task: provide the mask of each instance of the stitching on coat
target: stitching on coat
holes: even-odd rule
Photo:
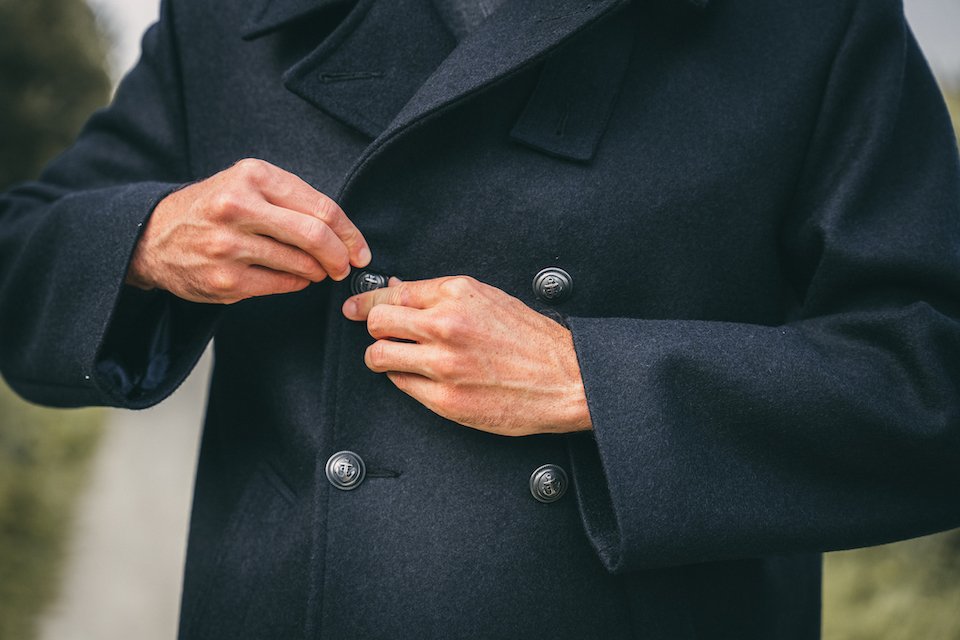
[[[325,72],[320,74],[321,81],[325,83],[331,83],[355,80],[359,80],[379,78],[383,77],[385,73],[378,71],[358,71],[354,72]]]

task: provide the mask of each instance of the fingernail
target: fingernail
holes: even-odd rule
[[[346,317],[351,319],[357,315],[358,311],[358,306],[355,300],[350,297],[344,304],[342,309],[343,313]]]
[[[372,258],[372,254],[369,247],[365,246],[360,249],[358,257],[359,263],[357,266],[361,267],[365,267],[371,262]]]

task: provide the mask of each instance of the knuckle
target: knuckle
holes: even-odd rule
[[[382,368],[384,361],[384,346],[382,342],[378,341],[368,347],[366,351],[366,361],[369,368],[376,370]]]
[[[448,353],[444,353],[433,358],[430,364],[431,371],[440,379],[449,380],[455,377],[458,369],[458,363],[456,357]]]
[[[390,300],[399,306],[404,307],[408,307],[413,306],[413,294],[411,290],[411,284],[402,282],[387,290],[392,292],[390,295]]]
[[[448,341],[452,337],[453,329],[452,323],[447,315],[442,315],[435,318],[431,325],[434,336],[441,341]]]
[[[379,337],[385,329],[385,321],[383,307],[382,305],[378,305],[371,308],[367,316],[367,327],[370,334],[375,337]]]
[[[223,298],[232,298],[231,294],[235,292],[240,280],[237,273],[233,269],[221,268],[217,268],[209,275],[208,284],[211,291]]]
[[[344,243],[350,245],[357,243],[359,241],[360,235],[359,231],[351,224],[344,226],[340,236]]]
[[[350,267],[349,257],[345,255],[337,255],[330,258],[330,264],[332,273],[342,276],[348,272]]]
[[[207,251],[212,258],[219,259],[225,259],[234,255],[238,248],[239,244],[236,238],[232,234],[223,232],[213,234],[207,244]]]
[[[292,268],[295,274],[309,278],[313,278],[319,275],[322,270],[318,263],[310,256],[303,253],[297,253],[292,262]]]
[[[466,328],[466,323],[458,314],[449,312],[436,315],[432,324],[435,337],[440,340],[446,342],[455,342],[463,336]]]
[[[273,195],[280,200],[289,200],[296,194],[296,182],[291,179],[291,175],[281,171],[276,172],[272,172],[268,170],[265,175],[260,177],[260,184],[265,184],[269,182],[269,187]]]
[[[213,197],[211,205],[211,212],[215,218],[222,220],[227,220],[231,219],[243,208],[245,201],[243,194],[237,188],[224,188],[216,193]]]
[[[324,246],[326,243],[330,233],[329,227],[319,220],[310,218],[305,218],[303,223],[304,227],[302,233],[308,248],[316,250]]]
[[[265,161],[254,158],[246,158],[239,161],[234,165],[234,169],[243,180],[253,183],[259,183],[265,179],[269,173],[268,165]]]
[[[335,223],[339,215],[339,208],[333,200],[320,192],[317,196],[312,210],[315,217],[327,224]]]
[[[472,277],[466,276],[453,276],[444,280],[440,286],[441,290],[446,294],[452,297],[462,297],[469,293],[474,287],[475,281]]]

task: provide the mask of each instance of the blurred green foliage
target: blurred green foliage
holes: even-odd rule
[[[960,530],[904,542],[871,548],[827,554],[825,558],[824,602],[824,640],[960,640]]]
[[[111,86],[106,67],[107,44],[85,0],[0,0],[0,189],[16,182],[33,178],[47,161],[70,144],[91,112],[108,100]]]
[[[73,505],[81,487],[100,433],[101,411],[56,411],[32,406],[18,399],[0,382],[0,639],[23,640],[34,637],[35,616],[55,597]],[[91,111],[107,102],[111,86],[106,70],[106,44],[92,13],[83,0],[0,0],[0,188],[37,176],[43,165],[72,141]]]
[[[0,638],[23,639],[33,638],[35,617],[55,597],[74,501],[81,487],[99,436],[102,411],[96,410],[54,411],[30,405],[16,398],[8,388],[0,384]]]

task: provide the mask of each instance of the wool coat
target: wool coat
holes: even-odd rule
[[[887,542],[960,525],[960,168],[945,106],[896,0],[509,0],[475,30],[456,40],[428,0],[165,0],[160,21],[145,34],[142,59],[72,147],[35,182],[9,191],[0,202],[0,366],[8,382],[28,400],[51,405],[144,408],[164,400],[183,380],[213,336],[215,357],[190,528],[180,629],[181,639],[324,638],[816,638],[819,634],[820,551]],[[320,282],[299,293],[252,299],[227,307],[186,302],[162,291],[141,292],[122,284],[132,251],[156,203],[184,184],[205,178],[245,157],[261,158],[294,173],[339,202],[372,245],[374,272],[412,280],[455,274],[474,276],[563,321],[572,331],[593,424],[592,433],[506,438],[456,425],[428,411],[362,364],[369,334],[339,313],[350,283]],[[352,491],[337,490],[324,475],[327,458],[344,449],[363,457],[367,477]],[[547,462],[565,469],[571,490],[549,505],[530,496],[529,475]],[[534,294],[531,281],[545,267],[560,267],[570,275],[573,295],[552,307]]]

